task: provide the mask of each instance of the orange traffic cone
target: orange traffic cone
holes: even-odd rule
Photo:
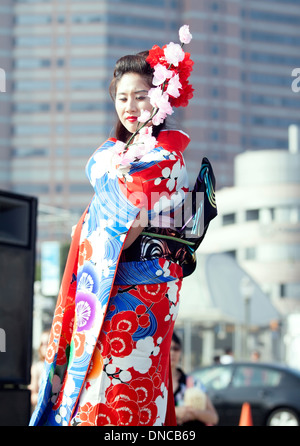
[[[239,426],[253,426],[252,416],[250,404],[246,402],[244,402],[242,408],[239,422]]]

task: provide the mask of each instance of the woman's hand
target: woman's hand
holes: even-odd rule
[[[192,407],[188,406],[176,406],[175,409],[177,423],[180,425],[188,421],[195,420],[195,417],[194,410]]]
[[[218,415],[210,399],[208,397],[207,400],[206,409],[197,409],[190,406],[176,406],[175,409],[177,424],[181,424],[185,422],[194,420],[198,420],[208,425],[215,425],[218,423],[219,419]]]

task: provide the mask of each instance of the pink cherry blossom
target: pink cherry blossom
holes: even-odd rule
[[[172,71],[168,70],[164,65],[158,64],[154,67],[154,74],[153,81],[153,85],[157,86],[163,84],[164,81],[172,76]]]
[[[180,62],[184,59],[185,55],[184,51],[183,50],[179,44],[176,44],[172,42],[170,42],[166,47],[164,50],[164,54],[167,62],[175,66],[178,66],[179,62]]]
[[[172,114],[172,108],[169,102],[169,96],[166,92],[162,92],[162,89],[158,87],[154,88],[151,88],[148,93],[148,95],[150,98],[150,102],[153,107],[161,109],[161,111],[163,111],[168,114]]]
[[[127,166],[134,161],[135,157],[135,154],[133,152],[129,152],[129,150],[122,158],[120,162],[121,165],[123,166]]]
[[[150,111],[146,110],[142,110],[142,112],[140,116],[138,117],[138,121],[142,123],[144,123],[148,121],[150,119],[151,115]]]
[[[161,124],[165,120],[166,116],[166,113],[162,112],[159,109],[157,113],[153,118],[152,121],[153,125],[157,126]]]
[[[153,136],[152,135],[152,126],[148,126],[150,127],[144,127],[142,130],[141,128],[139,142],[142,142],[147,148],[147,153],[154,148],[157,142],[156,138]]]
[[[164,92],[161,97],[158,103],[160,111],[170,115],[173,113],[173,110],[169,102],[169,95],[165,92]]]
[[[130,165],[131,163],[136,161],[143,157],[146,154],[155,148],[157,142],[156,138],[152,134],[152,126],[146,126],[141,128],[135,138],[133,143],[129,145],[129,146],[126,152],[115,156],[114,160],[116,163],[126,167]]]
[[[165,111],[171,107],[169,101],[169,96],[165,91],[161,96],[158,101],[158,105],[160,109],[164,109]]]
[[[139,134],[142,135],[147,135],[152,136],[152,132],[153,130],[152,126],[146,126],[142,128],[141,127]]]
[[[180,42],[185,44],[189,44],[192,38],[192,34],[189,31],[189,26],[187,25],[183,25],[179,30],[179,36]]]
[[[182,85],[179,80],[179,74],[175,74],[170,80],[167,88],[166,93],[176,98],[180,96],[180,91],[178,90],[182,88]]]
[[[149,95],[151,105],[156,108],[159,108],[159,106],[158,104],[160,99],[162,95],[162,91],[160,87],[159,89],[158,87],[156,88],[151,88],[148,92],[148,97]]]
[[[125,147],[125,143],[121,141],[117,140],[114,146],[113,147],[113,151],[115,154],[119,154],[124,151]]]
[[[158,87],[149,90],[148,95],[150,97],[150,101],[151,105],[157,109],[159,109],[153,117],[152,120],[153,125],[158,125],[163,122],[167,115],[172,115],[173,111],[172,107],[169,102],[169,96],[166,92],[162,92],[162,89]]]

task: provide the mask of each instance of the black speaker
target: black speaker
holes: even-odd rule
[[[31,412],[31,408],[30,391],[26,389],[2,389],[0,392],[0,426],[28,426],[30,420]]]
[[[32,354],[32,330],[33,302],[35,267],[36,224],[37,216],[37,198],[8,192],[0,191],[0,386],[7,383],[16,385],[21,384],[26,385],[30,383],[30,374]]]

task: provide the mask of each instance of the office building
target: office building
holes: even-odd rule
[[[238,262],[262,288],[278,312],[283,316],[300,312],[300,239],[299,235],[300,223],[300,172],[299,129],[291,126],[289,150],[273,150],[247,151],[237,156],[235,160],[235,167],[234,186],[220,189],[216,194],[219,212],[218,218],[213,221],[202,246],[202,252],[213,253],[226,253],[235,257]]]
[[[291,124],[299,124],[300,116],[300,93],[296,94],[291,88],[292,80],[291,74],[294,67],[300,67],[300,0],[294,0],[239,0],[217,1],[194,0],[185,2],[184,21],[190,24],[194,36],[190,48],[196,65],[193,81],[196,91],[192,106],[187,109],[185,115],[185,124],[192,139],[189,156],[192,161],[191,168],[197,165],[198,156],[207,155],[212,163],[216,172],[218,188],[233,185],[233,160],[236,155],[246,150],[288,150],[287,128]]]
[[[39,239],[63,239],[69,236],[69,228],[84,209],[92,196],[92,190],[84,171],[86,162],[96,148],[108,137],[113,135],[115,116],[114,108],[107,91],[115,62],[120,56],[178,40],[178,28],[185,23],[189,24],[194,39],[187,48],[195,62],[191,80],[195,89],[194,97],[186,110],[176,110],[175,118],[192,139],[185,155],[191,184],[195,179],[203,156],[207,156],[212,162],[216,175],[218,188],[233,185],[233,160],[236,155],[246,150],[287,150],[287,128],[290,123],[299,123],[300,95],[291,90],[291,70],[300,64],[299,48],[300,36],[300,0],[281,1],[255,0],[206,0],[89,0],[84,2],[76,0],[2,0],[0,8],[1,40],[0,44],[1,68],[5,69],[7,77],[7,91],[0,94],[0,188],[37,196],[44,216],[60,207],[71,215],[63,228],[53,224],[53,218],[45,218],[39,228]]]

